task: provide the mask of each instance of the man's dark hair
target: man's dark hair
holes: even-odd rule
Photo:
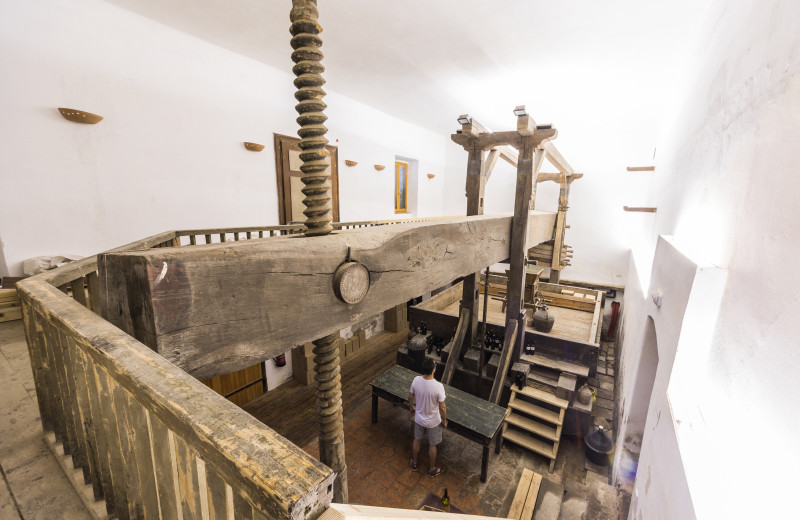
[[[432,358],[428,358],[426,357],[422,365],[422,371],[423,375],[427,375],[432,374],[435,368],[435,363],[433,359]]]

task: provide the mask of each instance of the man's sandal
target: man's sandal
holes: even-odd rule
[[[410,462],[410,467],[413,472],[416,472],[418,469],[417,463],[411,458],[409,462]]]

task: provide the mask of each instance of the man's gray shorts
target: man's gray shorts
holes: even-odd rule
[[[415,422],[414,435],[414,439],[422,439],[427,434],[428,442],[430,446],[435,446],[442,442],[442,427],[441,423],[435,427],[429,428],[424,427]]]

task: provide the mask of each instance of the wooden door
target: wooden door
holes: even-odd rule
[[[302,162],[300,158],[299,138],[274,134],[279,210],[279,220],[281,225],[293,223],[302,223],[306,220],[303,212],[305,208],[302,202],[304,196],[301,191],[304,186],[301,181],[302,173],[300,169]],[[328,171],[331,181],[331,201],[333,222],[339,222],[338,173],[338,148],[328,144],[325,148],[329,151],[330,163]]]

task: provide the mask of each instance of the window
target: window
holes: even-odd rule
[[[407,202],[408,180],[409,168],[407,163],[397,161],[395,164],[396,178],[395,187],[396,185],[395,196],[395,213],[407,213]]]

